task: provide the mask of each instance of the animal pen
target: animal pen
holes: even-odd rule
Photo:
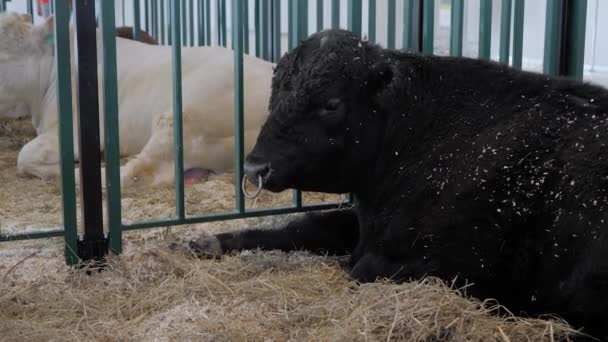
[[[288,30],[287,49],[293,48],[310,33],[331,27],[343,27],[362,36],[365,26],[367,39],[375,41],[378,27],[385,26],[387,35],[386,47],[395,48],[398,31],[402,37],[402,47],[429,54],[434,52],[434,33],[436,14],[436,0],[403,0],[402,12],[397,12],[397,0],[388,0],[388,16],[383,20],[377,20],[377,1],[348,0],[345,7],[339,0],[317,0],[315,6],[307,0],[287,0],[287,18],[281,17],[281,0],[227,1],[199,0],[195,1],[133,0],[133,36],[138,40],[141,30],[147,31],[163,45],[171,45],[173,55],[173,74],[175,190],[176,216],[164,219],[124,223],[121,216],[120,158],[119,154],[115,27],[117,7],[121,5],[124,23],[125,1],[99,0],[99,18],[95,19],[95,1],[78,0],[74,2],[77,60],[77,84],[71,84],[69,25],[70,10],[67,0],[53,0],[51,5],[55,18],[54,34],[57,71],[57,85],[61,158],[61,191],[63,218],[63,229],[23,234],[1,234],[0,241],[8,241],[65,236],[65,257],[68,265],[103,256],[109,251],[117,254],[122,252],[122,231],[130,230],[335,208],[341,203],[302,204],[302,193],[294,190],[291,207],[260,209],[247,208],[243,191],[243,115],[243,54],[251,54],[269,61],[278,62],[282,52],[281,23],[286,19]],[[233,211],[203,215],[185,215],[184,186],[181,62],[181,49],[188,46],[219,45],[228,46],[227,32],[229,24],[232,28],[230,46],[234,50],[235,160],[235,188],[236,207]],[[546,74],[582,78],[587,8],[587,0],[547,0],[543,70]],[[501,0],[499,62],[522,68],[525,0]],[[99,119],[97,79],[96,36],[97,24],[102,36],[103,93],[105,129],[105,156],[107,187],[107,232],[104,233],[101,176],[101,157],[99,149]],[[79,142],[81,147],[81,168],[82,230],[78,233],[76,195],[72,130],[72,86],[78,89]],[[449,55],[463,56],[464,0],[451,0],[450,14]],[[493,0],[480,0],[478,57],[490,59]],[[254,48],[250,49],[249,19],[252,12],[255,23]],[[311,30],[309,16],[316,17],[316,27]],[[346,26],[339,20],[342,12],[346,12]],[[0,10],[6,9],[7,0],[0,0]],[[33,14],[32,0],[27,0],[28,11]],[[326,20],[326,9],[330,9],[330,21]],[[401,27],[397,25],[397,16],[402,16]],[[364,4],[369,16],[363,16]],[[230,8],[231,18],[226,17]]]

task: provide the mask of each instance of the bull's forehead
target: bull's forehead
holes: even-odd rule
[[[314,36],[309,40],[305,41],[282,60],[277,67],[277,73],[279,88],[285,90],[316,90],[322,84],[337,82],[343,80],[356,79],[358,75],[368,69],[370,64],[365,54],[366,50],[363,42],[350,36]]]

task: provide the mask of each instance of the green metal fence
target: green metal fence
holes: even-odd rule
[[[113,253],[122,252],[122,231],[129,230],[223,220],[333,208],[339,203],[303,205],[301,192],[294,190],[292,206],[267,209],[247,209],[241,189],[243,156],[243,54],[249,54],[249,12],[253,11],[255,38],[255,56],[271,61],[277,62],[281,54],[281,0],[224,1],[214,0],[216,29],[212,30],[212,0],[183,1],[133,0],[134,36],[139,39],[141,26],[163,44],[171,44],[173,53],[173,74],[175,175],[175,216],[166,219],[125,224],[121,220],[117,88],[115,26],[115,6],[125,7],[125,1],[100,0],[99,26],[102,33],[105,136],[108,220],[109,232],[106,242]],[[235,110],[235,186],[236,206],[233,211],[208,215],[187,216],[184,203],[181,56],[182,46],[213,45],[212,32],[216,32],[215,45],[227,46],[227,9],[229,4],[231,11],[232,38],[230,47],[234,50]],[[377,0],[367,0],[368,19],[362,17],[363,0],[348,0],[346,8],[341,8],[339,0],[316,0],[316,25],[312,31],[309,27],[309,0],[287,0],[288,49],[292,49],[311,32],[331,27],[340,27],[340,11],[346,10],[346,28],[360,35],[366,23],[368,40],[375,41],[378,24],[387,25],[387,47],[395,47],[397,29],[403,33],[402,47],[433,54],[434,40],[435,0],[403,0],[403,13],[397,13],[397,0],[388,0],[388,17],[379,24],[376,19]],[[64,229],[18,235],[0,235],[0,241],[4,241],[61,236],[65,236],[65,253],[68,264],[75,264],[81,255],[79,241],[86,240],[86,235],[77,237],[76,200],[72,129],[72,109],[68,27],[69,11],[67,0],[54,0],[57,82],[61,159],[61,185]],[[582,79],[586,12],[587,0],[547,0],[544,64],[544,73]],[[507,64],[512,56],[511,64],[516,67],[522,67],[524,0],[501,0],[499,62]],[[464,7],[468,0],[451,0],[450,55],[461,56],[463,48]],[[480,0],[479,25],[479,58],[490,59],[492,12],[492,0]],[[324,3],[330,5],[330,22],[324,22]],[[403,27],[396,27],[397,15],[403,16]],[[0,10],[5,10],[7,0],[0,0]],[[32,3],[28,0],[28,11],[33,12]]]

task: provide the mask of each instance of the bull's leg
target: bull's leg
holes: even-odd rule
[[[410,278],[414,279],[433,274],[437,269],[436,265],[432,262],[427,262],[421,258],[418,260],[411,260],[407,263],[401,262],[396,262],[380,254],[376,254],[369,252],[364,254],[355,262],[350,271],[351,277],[360,282],[373,282],[379,279],[388,279],[392,281],[398,282],[410,280]]]
[[[229,252],[253,249],[272,250],[281,250],[287,252],[297,250],[305,250],[319,254],[345,255],[352,252],[358,240],[359,231],[357,218],[352,209],[339,209],[323,212],[309,213],[297,220],[288,223],[285,227],[278,229],[252,229],[214,235],[207,235],[190,242],[191,249],[201,256],[218,256]]]

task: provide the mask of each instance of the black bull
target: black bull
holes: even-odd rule
[[[482,299],[492,297],[517,314],[556,314],[595,337],[607,339],[608,313],[608,252],[606,223],[608,216],[608,91],[598,86],[518,70],[489,61],[423,55],[380,48],[345,31],[333,30],[313,35],[283,57],[276,67],[269,106],[270,114],[245,165],[246,176],[256,184],[261,180],[264,188],[275,192],[290,188],[333,193],[353,192],[353,207],[304,215],[278,230],[246,230],[193,240],[189,245],[202,254],[221,254],[229,251],[258,248],[288,251],[302,249],[319,253],[350,254],[348,269],[352,278],[364,282],[386,277],[399,282],[433,275],[460,285],[471,284],[466,293]]]

